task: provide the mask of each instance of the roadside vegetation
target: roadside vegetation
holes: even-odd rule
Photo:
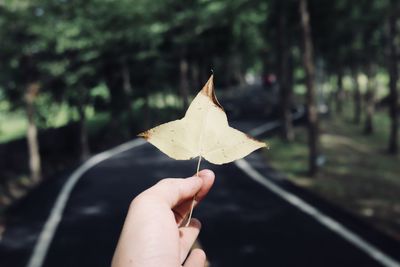
[[[360,126],[354,124],[350,105],[346,105],[342,116],[330,116],[321,121],[321,139],[320,143],[321,149],[320,159],[322,164],[320,172],[314,178],[310,178],[307,173],[307,138],[305,129],[301,127],[295,128],[296,136],[294,142],[288,143],[277,137],[268,138],[271,148],[266,154],[267,161],[276,169],[286,174],[287,178],[296,184],[310,190],[325,199],[356,215],[365,219],[388,234],[399,240],[400,236],[400,156],[389,155],[385,148],[389,134],[388,130],[390,123],[385,109],[380,109],[374,116],[375,130],[374,135],[366,135]]]
[[[88,105],[85,110],[87,132],[90,143],[91,153],[95,153],[135,137],[136,134],[148,127],[173,119],[181,115],[181,111],[182,103],[176,94],[166,92],[149,95],[147,101],[143,98],[138,98],[130,104],[133,115],[129,124],[127,123],[116,129],[113,125],[111,112],[104,110],[98,110],[95,105]],[[33,187],[37,185],[29,178],[29,170],[21,163],[18,168],[6,168],[1,171],[0,198],[0,237],[1,233],[2,216],[7,206],[25,195]],[[44,134],[49,130],[55,130],[71,126],[80,122],[77,109],[65,103],[47,103],[43,101],[37,106],[38,114],[38,122],[37,122],[39,134]],[[0,147],[9,144],[26,142],[27,124],[25,111],[22,109],[10,109],[11,104],[3,99],[0,103],[1,110],[0,115]],[[59,151],[55,158],[54,154],[42,156],[43,172],[47,178],[56,173],[76,165],[79,156],[76,152],[78,144],[71,144],[69,151]],[[66,140],[60,140],[60,144],[66,142]],[[106,102],[110,100],[106,98],[102,100]],[[51,112],[52,116],[48,116],[47,112]],[[48,150],[50,148],[46,147],[44,149]]]
[[[135,124],[137,129],[146,128],[140,124],[155,124],[167,120],[174,115],[180,113],[182,104],[177,95],[170,93],[156,93],[148,97],[148,114],[142,112],[146,103],[145,98],[139,98],[131,103],[132,112],[135,116],[131,124]],[[26,137],[27,127],[26,115],[24,109],[10,109],[11,104],[6,100],[0,101],[0,144],[14,141]],[[50,106],[46,103],[38,104],[38,129],[41,131],[52,128],[58,128],[79,121],[79,116],[77,110],[66,103],[54,103]],[[88,130],[90,135],[95,135],[103,127],[109,124],[111,119],[111,113],[106,110],[96,110],[95,105],[88,105],[85,110]],[[122,126],[129,128],[128,124]],[[51,112],[51,116],[47,116],[49,112]],[[109,99],[104,99],[104,101],[109,101]]]

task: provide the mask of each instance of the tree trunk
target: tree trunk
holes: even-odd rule
[[[398,95],[397,88],[398,74],[397,51],[396,40],[397,32],[396,30],[397,18],[396,14],[391,14],[389,18],[389,48],[388,69],[390,77],[389,87],[390,89],[389,101],[390,103],[389,110],[389,114],[391,119],[390,132],[388,147],[388,152],[392,154],[398,154],[398,140],[399,118],[398,114],[399,110],[398,103]]]
[[[372,66],[369,66],[367,71],[368,79],[368,85],[367,91],[365,95],[365,109],[366,107],[365,115],[365,119],[364,132],[367,136],[368,135],[372,134],[374,131],[373,121],[373,117],[375,112],[375,86],[374,75],[372,70]]]
[[[341,115],[343,111],[343,101],[344,97],[343,84],[343,73],[341,69],[340,69],[337,74],[337,81],[336,106],[336,111],[338,115]]]
[[[122,82],[124,94],[125,95],[127,99],[126,104],[126,108],[127,122],[129,126],[129,130],[131,135],[136,135],[135,128],[133,125],[133,121],[134,121],[132,112],[131,103],[132,96],[133,92],[133,90],[131,82],[131,78],[128,64],[124,61],[122,64]]]
[[[353,97],[354,101],[354,123],[356,124],[360,124],[361,120],[361,111],[362,105],[361,101],[362,101],[360,88],[358,80],[358,72],[355,70],[353,70],[353,75],[354,93]]]
[[[318,115],[316,101],[316,95],[314,83],[315,75],[315,70],[313,58],[313,48],[311,32],[310,20],[309,16],[307,0],[299,0],[299,8],[301,20],[302,33],[303,41],[303,62],[306,74],[307,97],[306,95],[307,103],[308,134],[309,154],[309,172],[310,176],[314,176],[318,170],[317,160],[318,154]]]
[[[283,2],[278,2],[278,11],[279,13],[277,47],[278,54],[277,58],[278,72],[278,80],[280,91],[280,111],[281,115],[282,129],[281,136],[283,140],[288,141],[293,141],[294,135],[291,110],[292,98],[291,78],[290,75],[292,75],[290,63],[290,51],[288,41],[288,36],[286,16],[286,10],[285,1],[281,1]]]
[[[246,83],[244,75],[242,68],[242,59],[240,55],[238,54],[233,54],[235,55],[231,55],[231,64],[233,79],[237,85],[238,84],[241,87],[245,85]]]
[[[12,203],[13,200],[17,198],[13,195],[12,189],[11,191],[10,189],[10,185],[12,182],[12,180],[11,179],[7,179],[5,174],[3,173],[1,173],[0,186],[1,193],[4,200],[3,201],[3,202],[6,206],[8,203]]]
[[[85,161],[90,156],[90,152],[88,140],[88,133],[86,124],[86,120],[85,109],[82,98],[78,100],[78,104],[79,124],[79,132],[80,152],[80,157],[81,161]]]
[[[208,79],[210,75],[210,71],[212,71],[212,68],[209,68],[213,65],[207,63],[207,60],[206,62],[204,57],[201,62],[199,64],[199,69],[200,73],[199,74],[199,82],[200,88]]]
[[[149,95],[148,88],[145,88],[145,94],[144,111],[144,128],[143,130],[150,128],[151,124],[151,113],[149,101]]]
[[[197,62],[193,61],[191,65],[191,69],[190,74],[191,72],[191,87],[195,89],[195,90],[199,90],[201,88],[200,75],[199,65]]]
[[[113,118],[112,122],[117,128],[121,117],[126,115],[126,112],[130,112],[130,99],[126,92],[126,88],[124,88],[124,79],[128,76],[123,76],[127,74],[123,63],[122,67],[121,69],[121,64],[110,64],[105,66],[104,75],[105,81],[110,93],[110,105],[112,118]],[[127,81],[125,81],[125,85],[128,85]]]
[[[180,76],[179,85],[179,89],[181,97],[183,102],[183,107],[185,111],[188,108],[189,104],[189,85],[188,72],[189,68],[187,60],[184,56],[181,56],[179,66]]]
[[[27,140],[28,146],[29,162],[30,176],[33,182],[36,183],[40,181],[42,177],[41,164],[41,159],[39,149],[39,145],[37,133],[37,128],[35,122],[35,109],[34,104],[38,93],[40,88],[37,83],[30,83],[27,87],[25,96],[26,110],[28,124],[27,131]]]
[[[125,61],[122,65],[122,72],[123,88],[126,96],[130,97],[132,94],[132,88],[130,76],[129,68],[126,62]]]

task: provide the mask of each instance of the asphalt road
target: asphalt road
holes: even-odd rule
[[[234,164],[218,166],[204,163],[201,168],[211,168],[216,174],[216,183],[206,199],[195,209],[194,216],[202,221],[203,225],[199,240],[207,254],[212,267],[227,266],[272,266],[276,267],[293,266],[330,266],[353,267],[384,266],[366,253],[298,208],[289,203],[251,178]],[[109,266],[111,259],[130,201],[139,193],[165,177],[187,177],[195,172],[196,161],[173,161],[149,144],[144,144],[114,156],[93,167],[82,176],[71,193],[59,225],[45,258],[43,267],[72,267]],[[58,195],[73,170],[64,173],[49,179],[10,210],[7,229],[0,244],[0,267],[25,267]],[[353,217],[280,179],[279,174],[269,168],[265,163],[261,152],[256,152],[245,159],[256,170],[279,187],[305,200],[347,227],[394,260],[399,260],[400,252],[400,245]],[[243,127],[247,129],[256,126],[248,123]]]

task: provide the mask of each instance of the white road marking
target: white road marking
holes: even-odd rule
[[[249,135],[254,136],[254,137],[266,132],[272,130],[277,127],[280,126],[280,122],[278,121],[273,121],[268,123],[267,123],[260,126],[249,131]]]
[[[101,162],[130,149],[141,145],[146,142],[141,139],[135,139],[135,140],[122,144],[114,148],[93,156],[76,170],[72,174],[64,185],[55,203],[34,247],[33,251],[26,267],[42,267],[49,248],[62,217],[66,205],[70,195],[74,187],[81,177],[90,169]],[[286,191],[269,181],[255,170],[251,166],[246,160],[242,159],[235,162],[236,165],[253,179],[281,197],[307,214],[308,214],[325,226],[341,236],[382,264],[387,267],[400,267],[399,263],[389,256],[385,254],[339,223],[318,210],[298,197]],[[249,132],[252,136],[256,136],[273,129],[281,124],[277,121],[273,121],[262,125],[254,129]],[[300,118],[304,113],[303,108],[293,115],[294,119]]]
[[[57,198],[55,203],[50,212],[50,214],[40,234],[37,242],[36,242],[28,262],[27,267],[42,267],[51,243],[53,239],[58,226],[61,221],[64,210],[71,193],[79,179],[90,169],[101,162],[110,158],[119,153],[121,153],[130,149],[141,145],[145,143],[145,141],[141,139],[137,139],[124,143],[116,147],[93,156],[72,173],[70,177],[68,177],[67,181],[62,188]],[[276,122],[270,122],[254,129],[252,134],[255,136],[279,126]],[[300,111],[292,117],[301,116],[303,111]]]
[[[270,181],[258,172],[244,159],[236,160],[234,164],[254,180],[268,189],[280,197],[299,209],[313,218],[323,225],[343,238],[361,250],[384,266],[389,267],[400,267],[400,263],[380,250],[376,247],[365,240],[355,233],[348,229],[343,225],[320,211],[297,196],[287,191]]]
[[[249,135],[250,135],[255,137],[264,133],[272,130],[275,128],[279,127],[281,123],[280,120],[276,120],[261,125],[249,131]],[[305,112],[304,107],[300,106],[296,112],[292,115],[292,119],[294,120],[298,119],[302,116],[303,116]]]
[[[50,212],[50,214],[38,238],[28,262],[27,267],[41,267],[43,264],[51,243],[54,237],[56,231],[62,218],[63,213],[71,193],[79,179],[90,169],[96,165],[120,153],[141,145],[146,142],[142,139],[137,139],[127,142],[116,147],[93,156],[73,172],[62,188],[57,198],[55,203]]]

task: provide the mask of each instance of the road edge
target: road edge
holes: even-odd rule
[[[66,182],[61,189],[47,219],[35,245],[32,253],[28,261],[27,267],[41,267],[44,262],[51,243],[62,219],[62,216],[70,195],[77,183],[84,174],[93,167],[102,162],[118,154],[142,145],[146,142],[142,139],[135,139],[93,156],[75,170],[68,178]]]

